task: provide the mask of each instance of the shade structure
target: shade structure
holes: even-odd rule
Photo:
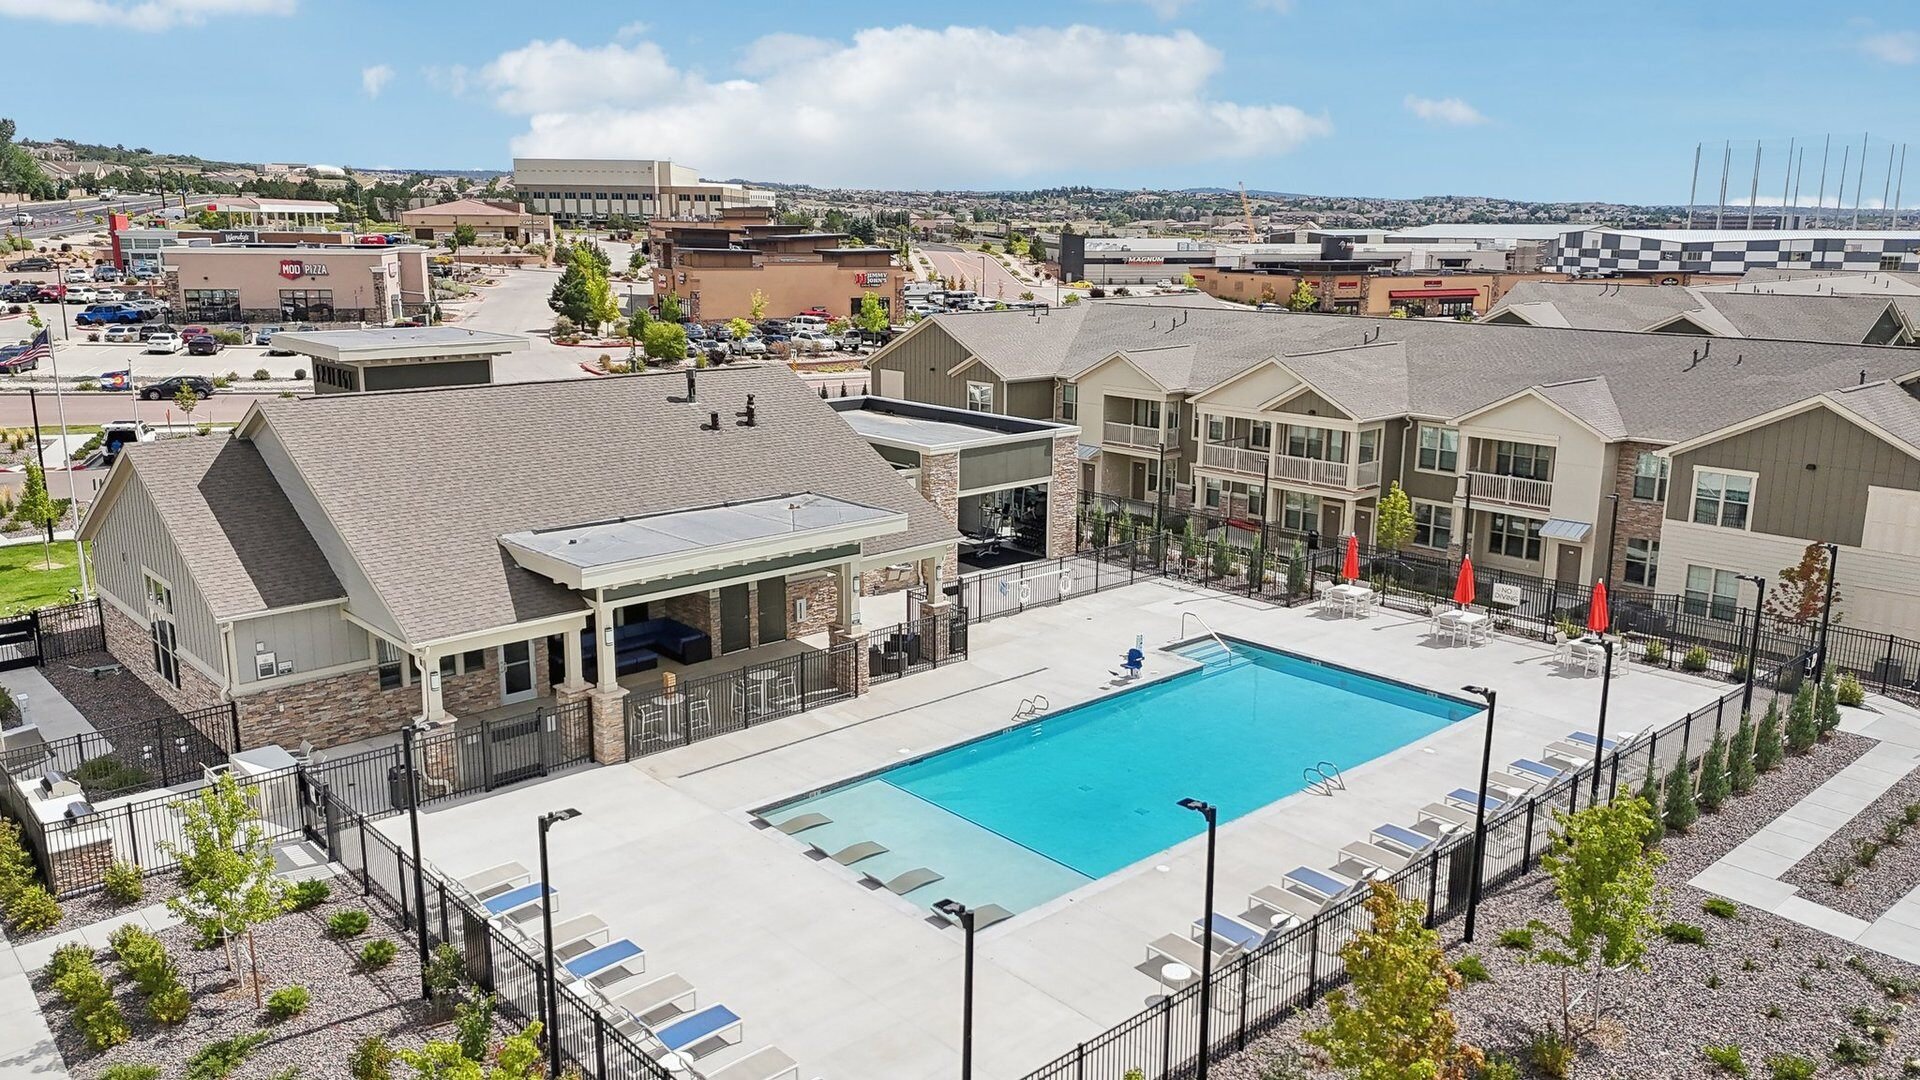
[[[1355,581],[1360,577],[1359,566],[1357,534],[1349,534],[1342,571],[1342,577],[1348,581]]]
[[[1587,624],[1587,628],[1595,634],[1605,634],[1610,624],[1609,604],[1605,581],[1596,581],[1590,600]]]
[[[1470,557],[1463,556],[1453,595],[1455,602],[1462,605],[1469,605],[1474,601],[1476,593],[1475,579]]]

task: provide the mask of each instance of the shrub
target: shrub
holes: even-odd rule
[[[1699,814],[1691,775],[1686,763],[1683,759],[1665,779],[1664,815],[1666,828],[1671,832],[1684,833],[1698,820]]]
[[[1920,803],[1903,806],[1901,817],[1909,826],[1920,825]]]
[[[379,938],[367,942],[359,954],[359,960],[362,967],[369,971],[382,969],[391,964],[397,955],[398,947],[392,939]]]
[[[1787,750],[1798,755],[1808,753],[1820,736],[1815,720],[1814,691],[1810,684],[1803,683],[1792,699],[1785,731]]]
[[[252,377],[256,381],[267,381],[273,378],[269,369],[261,368],[254,371]]]
[[[1701,810],[1715,814],[1731,795],[1731,784],[1726,767],[1727,743],[1724,735],[1716,734],[1701,762],[1699,777],[1698,803]]]
[[[1705,647],[1696,645],[1688,650],[1684,655],[1681,664],[1682,670],[1693,673],[1701,673],[1707,671],[1710,664],[1710,657]]]
[[[72,771],[70,778],[81,785],[89,794],[97,799],[109,794],[146,786],[151,780],[151,774],[145,770],[111,756],[104,756],[88,760]]]
[[[1743,712],[1740,722],[1730,743],[1728,753],[1728,781],[1730,793],[1741,796],[1751,791],[1757,782],[1755,760],[1756,736],[1750,712]]]
[[[50,892],[40,885],[34,884],[20,889],[6,906],[6,920],[10,928],[20,934],[38,933],[52,928],[58,924],[62,917],[62,909]]]
[[[55,989],[71,1008],[74,1024],[95,1051],[104,1050],[126,1041],[130,1036],[124,1017],[104,977],[96,968],[90,965],[70,971],[55,984]]]
[[[1784,754],[1782,736],[1780,710],[1777,698],[1771,699],[1756,734],[1755,747],[1755,766],[1760,773],[1770,772],[1781,764]]]
[[[74,942],[57,947],[45,965],[44,971],[50,983],[57,983],[60,979],[71,971],[93,967],[95,962],[94,954],[91,948],[78,942]]]
[[[1664,663],[1666,655],[1665,644],[1658,640],[1650,640],[1645,643],[1642,659],[1645,664],[1652,665]]]
[[[1883,824],[1881,839],[1882,845],[1893,846],[1898,845],[1903,842],[1905,830],[1909,827],[1906,821],[1898,816],[1890,819]]]
[[[1850,707],[1861,707],[1864,703],[1864,688],[1853,672],[1843,672],[1835,683],[1835,697],[1838,705]]]
[[[212,1042],[201,1048],[187,1063],[185,1080],[225,1080],[238,1070],[252,1051],[269,1038],[266,1032],[255,1031]]]
[[[1703,1056],[1722,1070],[1734,1076],[1745,1077],[1749,1075],[1748,1067],[1744,1061],[1741,1048],[1735,1042],[1725,1044],[1708,1044],[1702,1048]]]
[[[1477,1080],[1521,1080],[1517,1064],[1511,1060],[1501,1056],[1491,1056],[1483,1067],[1479,1070]]]
[[[144,1063],[117,1063],[107,1067],[101,1074],[101,1080],[157,1080],[162,1073],[158,1066]]]
[[[1837,888],[1844,888],[1855,874],[1857,868],[1850,862],[1836,862],[1828,867],[1823,876],[1828,883]]]
[[[1735,682],[1745,682],[1748,671],[1748,659],[1744,656],[1737,656],[1730,662],[1729,675],[1729,680]]]
[[[454,1040],[464,1058],[476,1062],[485,1060],[492,1034],[496,999],[492,994],[476,992],[456,1007]]]
[[[124,861],[116,861],[105,871],[104,890],[107,897],[115,903],[123,906],[139,902],[144,896],[144,878],[141,868],[136,864]]]
[[[1513,927],[1502,930],[1497,936],[1496,941],[1498,945],[1504,948],[1526,951],[1532,949],[1534,945],[1534,938],[1533,931],[1526,927]]]
[[[306,379],[307,373],[305,369],[295,368],[292,374],[295,381]]]
[[[465,971],[464,959],[458,949],[448,943],[437,944],[430,953],[427,966],[423,974],[423,980],[432,998],[443,1000],[449,998],[459,987],[464,979]]]
[[[1702,910],[1707,914],[1723,919],[1732,919],[1738,916],[1738,909],[1736,903],[1718,896],[1706,899],[1702,904]]]
[[[1834,1042],[1831,1057],[1838,1064],[1849,1066],[1862,1066],[1872,1063],[1879,1055],[1878,1049],[1873,1045],[1854,1038],[1849,1035],[1841,1035]]]
[[[1472,984],[1490,981],[1492,977],[1482,960],[1476,954],[1466,954],[1452,964],[1454,971],[1461,976],[1464,983]]]
[[[1881,845],[1874,840],[1862,838],[1854,840],[1851,856],[1854,862],[1862,868],[1870,868],[1877,859]]]
[[[1822,741],[1826,741],[1837,728],[1841,719],[1833,674],[1828,673],[1819,684],[1815,692],[1814,703],[1814,713],[1815,725],[1818,736]]]
[[[307,989],[297,984],[278,989],[268,996],[266,1006],[269,1016],[276,1021],[283,1021],[299,1015],[305,1011],[310,1003],[311,997]]]
[[[354,1080],[392,1080],[392,1070],[396,1056],[385,1040],[377,1034],[363,1038],[359,1041],[349,1059],[349,1072]]]
[[[1660,775],[1650,768],[1636,796],[1651,810],[1659,805],[1662,780]],[[1644,845],[1650,849],[1664,840],[1665,830],[1663,815],[1657,812],[1649,812],[1650,826]]]
[[[370,924],[370,917],[364,909],[352,908],[336,912],[327,920],[327,930],[333,936],[339,938],[348,938],[356,936],[364,932]]]
[[[295,883],[286,890],[285,903],[288,910],[293,911],[305,910],[315,907],[329,899],[331,894],[330,884],[322,879],[307,879]]]
[[[177,1024],[186,1020],[191,1011],[191,999],[185,986],[176,981],[170,985],[162,988],[151,994],[147,1000],[148,1013],[155,1022],[167,1025]]]
[[[217,329],[212,332],[212,336],[222,345],[240,345],[244,340],[244,336],[237,330]]]
[[[1576,1054],[1575,1044],[1555,1029],[1546,1029],[1533,1036],[1528,1046],[1528,1059],[1537,1071],[1556,1080],[1565,1080],[1572,1075]]]
[[[1707,937],[1703,927],[1678,921],[1665,924],[1661,929],[1662,936],[1672,943],[1702,946],[1707,945]]]

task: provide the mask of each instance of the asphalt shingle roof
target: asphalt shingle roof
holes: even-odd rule
[[[1920,448],[1920,400],[1900,385],[1887,380],[1881,380],[1828,392],[1826,397],[1878,427],[1891,436],[1915,448]]]
[[[1725,337],[1766,338],[1853,343],[1863,343],[1886,312],[1891,297],[1879,296],[1712,291],[1680,286],[1626,286],[1610,283],[1528,281],[1516,284],[1488,314],[1488,319],[1510,310],[1535,325],[1600,330],[1646,331],[1681,316],[1710,332]]]
[[[346,394],[262,403],[258,408],[409,641],[423,642],[581,609],[582,601],[566,589],[518,567],[498,544],[500,535],[807,491],[908,514],[907,532],[865,542],[869,557],[955,538],[955,529],[793,374],[783,368],[751,367],[700,371],[697,403],[687,404],[682,373],[371,394]],[[756,425],[748,428],[735,416],[755,397]],[[701,430],[713,411],[721,418],[719,431]]]

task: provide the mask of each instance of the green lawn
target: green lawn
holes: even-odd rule
[[[0,547],[0,614],[7,614],[69,601],[69,589],[78,587],[79,581],[73,542],[61,541],[52,545],[52,571],[47,570],[47,549],[40,544],[17,544]]]

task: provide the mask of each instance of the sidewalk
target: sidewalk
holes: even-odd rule
[[[95,731],[94,727],[52,684],[38,669],[30,667],[0,672],[0,685],[6,688],[20,707],[23,722],[36,725],[47,742]]]

